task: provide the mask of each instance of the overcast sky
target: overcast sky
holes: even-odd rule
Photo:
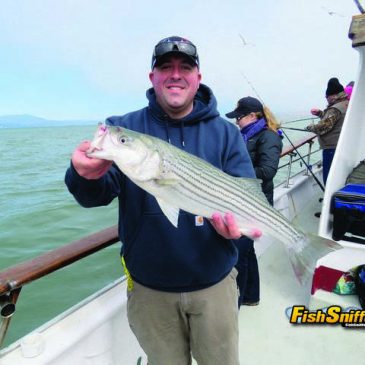
[[[348,34],[352,16],[360,13],[352,0],[227,0],[144,1],[132,0],[1,0],[0,9],[0,115],[17,114],[28,114],[51,119],[82,119],[103,120],[110,115],[119,115],[146,106],[145,90],[150,87],[148,77],[153,46],[162,38],[173,35],[185,36],[196,44],[200,57],[203,82],[212,88],[217,98],[219,111],[223,114],[233,109],[238,99],[246,95],[256,96],[255,91],[274,112],[280,116],[287,114],[298,117],[307,116],[311,107],[325,107],[324,93],[328,79],[336,75],[344,85],[356,78],[358,63],[358,52],[352,49]]]

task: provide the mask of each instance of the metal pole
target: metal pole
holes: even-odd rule
[[[19,294],[21,290],[21,286],[20,288],[14,290],[7,294],[0,296],[1,319],[0,328],[0,349],[2,345],[6,335],[7,330],[9,326],[11,318],[15,311],[15,305],[17,301]]]
[[[287,188],[289,187],[289,182],[291,174],[291,166],[292,168],[293,157],[297,154],[293,153],[290,153],[289,156],[289,160],[287,176],[286,183],[284,187]]]
[[[315,142],[311,141],[307,144],[309,144],[308,149],[307,163],[306,167],[307,165],[306,174],[304,175],[309,176],[311,168],[310,161],[312,146],[314,143]]]
[[[306,162],[292,142],[288,137],[284,130],[282,131],[284,135],[288,140],[300,158],[305,165],[308,169],[308,170],[323,192],[325,190],[324,186],[321,183],[309,167],[307,163]]]

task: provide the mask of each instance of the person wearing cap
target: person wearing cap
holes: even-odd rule
[[[223,217],[216,213],[209,222],[186,212],[180,212],[178,228],[174,227],[164,215],[155,198],[133,183],[112,162],[89,158],[85,154],[90,145],[90,140],[80,144],[74,152],[65,179],[67,187],[81,205],[87,207],[106,205],[117,197],[119,201],[119,233],[122,243],[122,259],[129,280],[128,291],[128,318],[130,326],[147,356],[149,365],[191,364],[193,356],[198,364],[221,365],[238,365],[238,295],[235,266],[238,255],[234,240],[242,237],[232,214],[228,213]],[[160,138],[209,162],[232,176],[253,178],[255,174],[245,145],[240,142],[241,137],[237,128],[219,115],[216,100],[211,89],[202,83],[198,53],[194,44],[185,38],[174,36],[160,40],[154,48],[149,76],[152,86],[147,92],[148,107],[120,116],[107,117],[106,124],[120,126]]]
[[[256,177],[262,180],[262,190],[270,204],[273,205],[273,194],[274,188],[273,179],[276,175],[283,144],[279,129],[279,124],[269,109],[261,103],[258,99],[248,96],[239,100],[236,109],[231,112],[226,114],[227,118],[236,119],[236,123],[240,130],[243,140],[246,145],[252,161],[255,171]]]
[[[239,100],[235,109],[231,112],[226,114],[226,117],[236,120],[236,123],[240,130],[244,144],[246,145],[255,170],[256,177],[262,180],[262,190],[270,204],[273,205],[273,199],[274,185],[273,180],[277,172],[281,153],[283,145],[281,136],[279,133],[279,124],[270,110],[257,99],[251,96],[247,96]],[[237,282],[240,292],[239,305],[255,305],[259,303],[259,271],[253,241],[247,238],[242,238],[239,240],[235,241],[239,254],[238,261],[236,267],[238,271]]]
[[[316,108],[311,109],[311,114],[320,118],[319,123],[309,125],[305,128],[309,131],[318,135],[318,139],[322,152],[323,174],[323,181],[326,186],[326,183],[338,141],[349,102],[347,95],[344,90],[344,88],[339,82],[338,78],[331,78],[328,82],[325,94],[328,104],[325,110],[321,110]],[[316,217],[321,214],[316,213]]]

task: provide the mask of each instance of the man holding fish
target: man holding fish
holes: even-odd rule
[[[119,203],[119,233],[122,243],[122,261],[129,279],[128,292],[128,318],[130,326],[147,356],[150,365],[190,365],[192,355],[200,365],[238,365],[238,300],[235,268],[237,253],[233,240],[245,235],[253,239],[267,234],[283,242],[288,251],[296,275],[302,283],[311,276],[317,259],[327,253],[342,246],[319,237],[310,237],[294,226],[268,203],[261,190],[260,180],[256,180],[250,158],[237,128],[219,116],[214,95],[208,87],[202,84],[196,47],[188,40],[174,36],[162,40],[155,46],[152,61],[152,70],[149,75],[153,87],[147,91],[148,107],[122,116],[108,118],[105,126],[99,127],[93,140],[84,142],[75,150],[65,180],[70,191],[81,205],[87,207],[107,205],[117,196]]]
[[[71,165],[66,174],[66,184],[77,201],[84,207],[107,205],[115,198],[119,198],[119,235],[123,243],[122,252],[124,262],[132,280],[128,293],[128,317],[131,328],[148,357],[148,365],[189,365],[193,356],[201,365],[238,365],[238,302],[235,264],[238,256],[232,240],[242,236],[232,214],[214,214],[210,222],[182,210],[178,216],[178,228],[174,227],[166,217],[166,207],[161,211],[161,203],[134,183],[111,161],[88,157],[86,152],[90,150],[90,141],[85,141],[79,145],[73,153]],[[115,125],[158,137],[209,162],[218,168],[234,176],[255,177],[250,159],[236,127],[220,117],[212,91],[202,83],[196,47],[189,40],[174,36],[162,40],[155,46],[152,59],[152,68],[149,77],[153,87],[147,91],[148,107],[122,116],[107,118],[106,125]],[[102,126],[96,134],[103,134],[104,130]]]

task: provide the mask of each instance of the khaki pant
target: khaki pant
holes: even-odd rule
[[[227,277],[217,284],[206,289],[183,293],[172,293],[153,290],[134,282],[134,288],[128,292],[128,319],[131,328],[148,357],[148,365],[188,365],[192,363],[191,354],[199,365],[239,365],[238,352],[238,294],[236,280],[237,272],[235,268]]]

